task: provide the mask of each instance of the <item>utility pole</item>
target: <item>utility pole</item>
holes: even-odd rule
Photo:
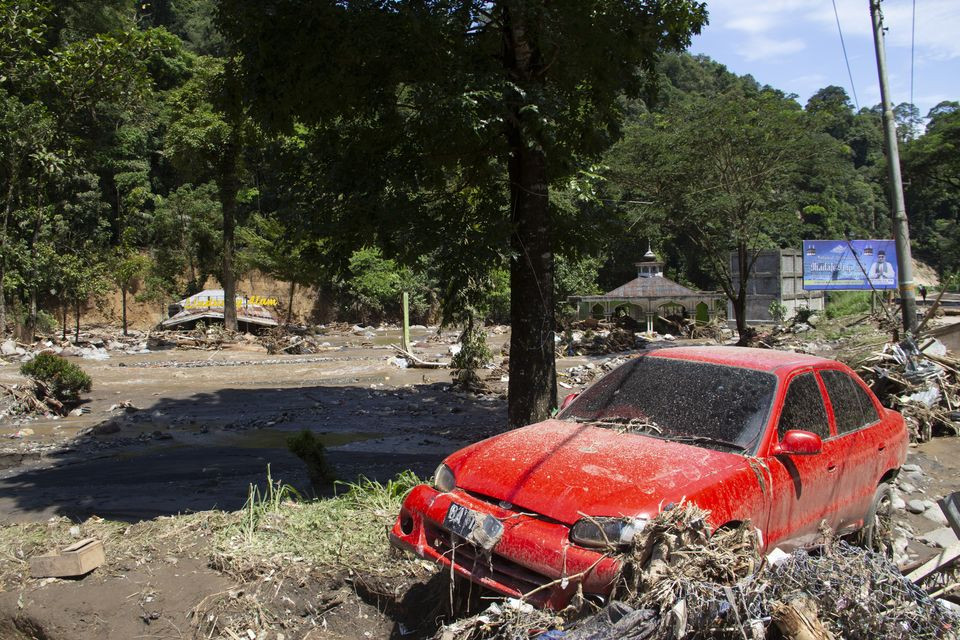
[[[885,140],[887,145],[887,155],[888,173],[891,191],[891,216],[897,254],[900,297],[904,329],[912,333],[917,328],[915,286],[913,280],[913,274],[908,222],[906,214],[902,183],[895,121],[888,87],[882,18],[880,0],[869,0],[872,19],[883,114]]]

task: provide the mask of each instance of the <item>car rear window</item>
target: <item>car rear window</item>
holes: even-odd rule
[[[838,434],[849,433],[881,419],[872,401],[866,391],[854,380],[847,374],[841,371],[825,370],[821,374],[833,408]]]
[[[682,439],[686,437],[710,438],[731,443],[748,452],[753,450],[767,421],[777,382],[773,374],[756,370],[669,358],[643,356],[629,361],[603,378],[577,398],[562,414],[562,419],[586,422],[597,422],[618,429],[617,422],[630,421],[622,427],[624,431],[638,432],[667,439]]]

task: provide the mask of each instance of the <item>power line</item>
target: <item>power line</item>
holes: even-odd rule
[[[832,0],[834,12],[844,58],[849,77],[850,85],[857,111],[861,110],[860,109],[854,83],[851,69],[843,35],[836,3],[836,0]]]

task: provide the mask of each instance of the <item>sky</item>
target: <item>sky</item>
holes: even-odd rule
[[[689,52],[709,56],[737,74],[750,74],[759,82],[798,96],[801,105],[820,88],[830,85],[843,86],[854,103],[854,92],[861,107],[880,104],[880,95],[868,0],[835,0],[853,77],[853,91],[845,63],[832,0],[707,0],[709,23],[693,41]],[[944,100],[960,101],[960,0],[915,0],[916,8],[913,77],[913,101],[924,118],[932,107]],[[894,104],[911,101],[911,28],[914,0],[882,0],[883,9],[891,100]]]

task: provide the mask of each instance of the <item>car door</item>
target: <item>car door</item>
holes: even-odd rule
[[[768,547],[781,546],[789,548],[808,545],[815,541],[822,521],[835,528],[838,515],[835,508],[835,501],[838,490],[836,481],[843,461],[832,433],[822,385],[811,368],[797,373],[787,380],[787,387],[776,423],[776,433],[770,444],[771,450],[788,430],[802,430],[817,434],[823,440],[823,450],[817,455],[768,455],[766,461],[771,480],[769,513],[766,533]]]
[[[837,481],[836,507],[838,512],[837,531],[842,532],[857,527],[871,503],[879,476],[878,468],[882,442],[878,442],[871,428],[879,422],[881,417],[869,395],[857,380],[844,370],[824,369],[819,371],[826,390],[836,431],[835,443],[837,454],[841,459]]]

